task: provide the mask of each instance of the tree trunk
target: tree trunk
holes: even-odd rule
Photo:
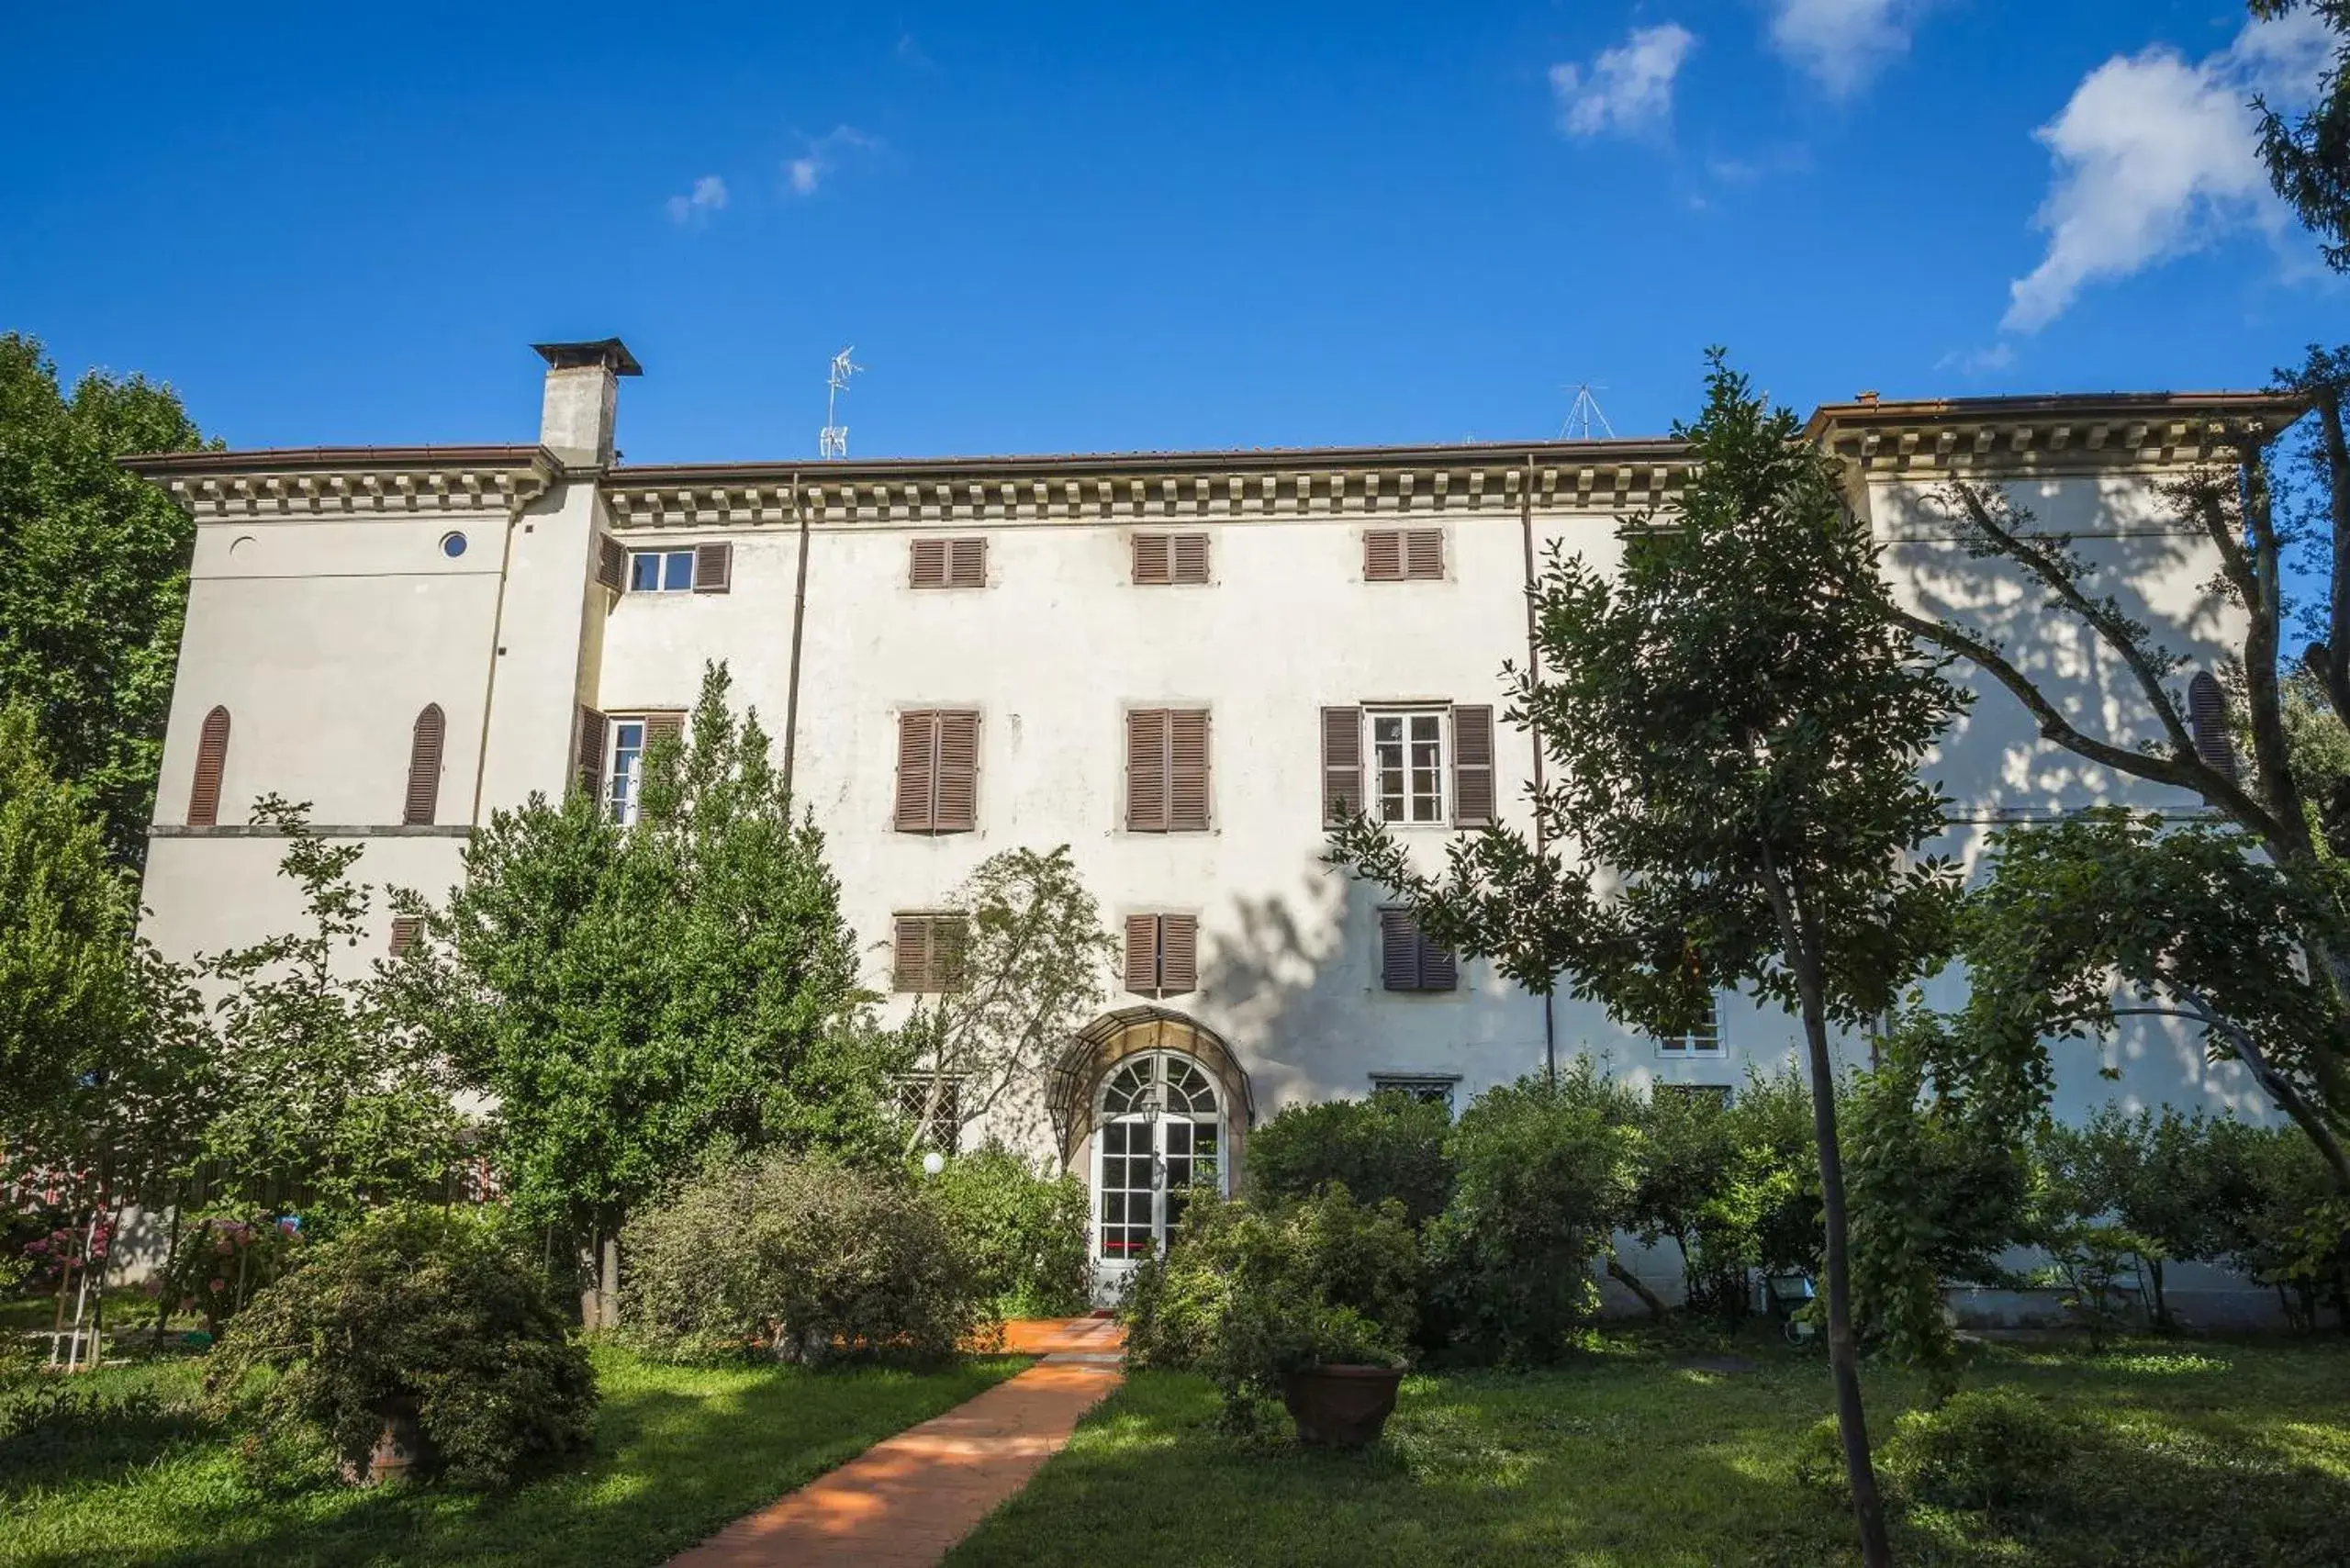
[[[2174,1327],[2168,1310],[2165,1297],[2163,1264],[2160,1260],[2147,1260],[2146,1265],[2154,1300],[2154,1314],[2156,1327],[2167,1330]]]
[[[599,1327],[607,1330],[617,1328],[620,1323],[620,1277],[619,1241],[616,1234],[609,1231],[602,1238],[600,1249],[599,1294]]]
[[[1611,1250],[1606,1265],[1606,1273],[1638,1296],[1651,1313],[1653,1320],[1662,1320],[1668,1309],[1662,1300],[1622,1263],[1617,1256]]]
[[[1834,1071],[1828,1047],[1823,969],[1817,943],[1799,917],[1791,890],[1781,879],[1768,846],[1763,849],[1769,893],[1786,955],[1797,980],[1813,1103],[1815,1137],[1822,1184],[1829,1354],[1839,1428],[1864,1568],[1891,1568],[1893,1558],[1867,1437],[1858,1368],[1857,1344],[1852,1327],[1848,1225],[1836,1115]]]

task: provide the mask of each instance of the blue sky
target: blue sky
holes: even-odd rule
[[[1775,395],[1801,408],[1872,387],[1892,396],[2254,386],[2311,340],[2350,338],[2350,292],[2264,195],[2239,104],[2254,84],[2290,95],[2311,73],[2306,34],[2252,33],[2230,0],[1731,0],[1674,5],[990,7],[14,7],[0,151],[0,326],[41,336],[70,375],[94,364],[170,380],[204,427],[238,445],[527,440],[536,426],[536,339],[622,335],[648,369],[623,389],[621,443],[630,461],[813,456],[828,357],[849,342],[866,367],[843,408],[855,455],[1528,438],[1556,435],[1583,380],[1620,433],[1655,432],[1693,408],[1704,345],[1719,341]]]

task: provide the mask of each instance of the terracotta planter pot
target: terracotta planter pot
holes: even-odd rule
[[[412,1399],[391,1402],[380,1410],[385,1423],[375,1445],[364,1461],[354,1464],[347,1460],[341,1466],[342,1478],[351,1485],[368,1486],[420,1475],[429,1466],[430,1448],[419,1424],[417,1405]]]
[[[1283,1398],[1302,1442],[1358,1449],[1378,1439],[1395,1406],[1402,1371],[1387,1367],[1353,1365],[1324,1365],[1301,1369],[1283,1376]]]

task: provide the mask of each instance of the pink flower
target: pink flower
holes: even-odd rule
[[[215,1249],[217,1254],[223,1256],[230,1255],[234,1249],[232,1241],[225,1236],[216,1243]]]
[[[217,1294],[226,1290],[226,1282],[224,1279],[218,1277],[209,1280],[209,1290]]]
[[[27,1244],[25,1250],[28,1253],[44,1253],[48,1250],[49,1243],[46,1239],[37,1239]]]

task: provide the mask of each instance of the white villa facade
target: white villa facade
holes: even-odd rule
[[[1113,1000],[1055,1073],[1037,1142],[1096,1184],[1097,1249],[1109,1272],[1152,1244],[1188,1159],[1231,1179],[1252,1126],[1285,1104],[1399,1085],[1457,1101],[1583,1050],[1644,1081],[1731,1086],[1795,1049],[1790,1020],[1725,995],[1712,1033],[1664,1043],[1619,1029],[1595,1006],[1541,998],[1417,944],[1376,892],[1323,866],[1326,801],[1353,791],[1433,861],[1461,825],[1523,819],[1531,744],[1500,718],[1502,666],[1528,657],[1525,582],[1552,541],[1597,562],[1614,557],[1618,518],[1670,500],[1687,461],[1672,439],[1313,450],[639,466],[615,461],[616,386],[637,364],[610,342],[550,345],[539,438],[511,446],[256,450],[132,459],[197,519],[188,613],[145,881],[148,934],[167,951],[215,950],[286,927],[297,908],[271,832],[248,821],[259,794],[308,801],[322,832],[366,843],[362,877],[436,892],[456,881],[464,836],[494,811],[590,781],[624,811],[644,736],[691,705],[705,660],[722,659],[788,756],[798,797],[814,809],[878,991],[923,985],[922,918],[994,851],[1068,844],[1129,956]],[[2210,543],[2165,520],[2156,486],[2298,411],[2269,394],[2155,394],[1832,404],[1807,429],[1846,465],[1851,500],[1888,543],[1887,567],[1916,603],[1987,620],[2087,718],[2126,734],[2154,729],[2125,675],[2009,576],[1957,548],[1933,498],[1953,475],[1997,482],[2119,570],[2121,599],[2208,673],[2234,613],[2212,597]],[[2184,814],[2200,802],[2106,774],[2041,741],[2019,704],[1991,689],[1929,769],[1956,801],[1948,847],[1972,857],[1990,825],[2119,799]],[[2062,1103],[2204,1103],[2262,1115],[2259,1095],[2188,1036],[2155,1024],[2117,1040],[2108,1082],[2086,1047],[2063,1058]]]

